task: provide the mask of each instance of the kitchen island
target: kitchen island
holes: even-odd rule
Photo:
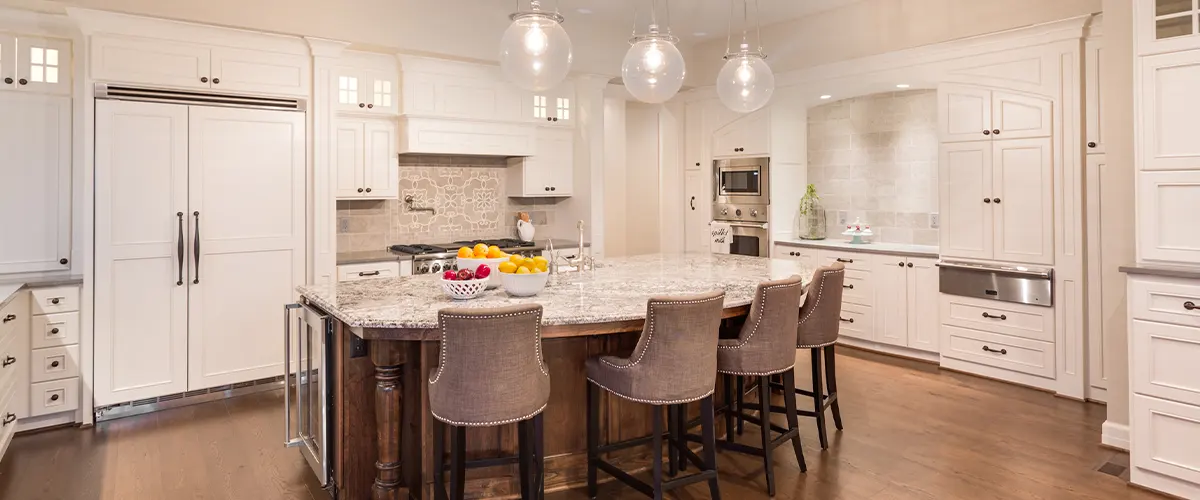
[[[551,397],[545,412],[546,491],[582,486],[586,480],[586,381],[584,363],[587,358],[604,354],[627,355],[635,347],[645,318],[647,299],[653,296],[694,294],[716,289],[725,289],[725,318],[745,317],[758,283],[799,274],[807,280],[813,271],[794,261],[726,255],[698,254],[658,254],[603,260],[596,270],[552,276],[546,289],[533,298],[514,298],[495,288],[470,301],[454,301],[442,294],[438,276],[413,276],[300,287],[301,296],[308,305],[328,315],[334,326],[331,345],[333,364],[328,369],[333,390],[328,454],[340,498],[432,499],[432,431],[426,387],[427,374],[436,366],[440,332],[437,328],[437,310],[448,307],[492,307],[525,303],[543,304],[543,354],[551,376]],[[649,435],[651,407],[630,403],[605,393],[602,400],[602,441],[608,443]],[[469,459],[516,455],[516,425],[468,430]],[[518,497],[515,465],[468,472],[468,497]],[[609,457],[628,471],[649,466],[648,449],[631,449]]]

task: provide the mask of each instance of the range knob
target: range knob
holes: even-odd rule
[[[742,211],[741,209],[737,209],[735,212],[735,215],[740,217],[742,215]]]
[[[757,217],[758,215],[758,211],[756,210],[752,210],[751,213],[751,217]]]
[[[426,274],[429,272],[429,268],[427,265],[423,265],[418,268],[418,274]]]
[[[728,209],[726,208],[724,209],[722,209],[722,215],[728,215]]]
[[[436,263],[431,266],[431,270],[434,274],[441,271],[441,265],[440,263]]]

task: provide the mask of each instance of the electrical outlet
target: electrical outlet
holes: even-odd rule
[[[349,218],[338,218],[338,233],[347,233],[349,230],[349,226],[350,222]]]
[[[929,227],[932,229],[939,229],[940,225],[940,217],[939,213],[931,213],[929,216]]]
[[[837,211],[837,218],[839,226],[844,226],[848,223],[847,220],[847,211]]]

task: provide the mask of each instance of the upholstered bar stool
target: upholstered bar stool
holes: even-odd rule
[[[649,299],[644,329],[632,355],[627,359],[605,356],[587,360],[588,394],[588,494],[591,499],[597,498],[598,470],[602,470],[635,489],[655,499],[662,499],[665,491],[701,481],[707,481],[712,499],[720,499],[716,466],[716,445],[713,398],[717,364],[717,343],[725,292],[717,291],[693,296]],[[600,441],[600,389],[625,399],[654,406],[652,436],[601,446]],[[652,485],[641,481],[601,458],[604,453],[650,443],[653,474]],[[700,400],[703,453],[703,459],[692,453],[681,434],[678,408]],[[678,469],[675,460],[690,461],[701,471],[691,475],[663,480],[663,406],[671,413],[668,442],[672,473]]]
[[[522,499],[540,499],[543,491],[543,470],[542,413],[548,402],[550,391],[550,377],[542,356],[540,329],[542,310],[541,305],[531,304],[489,309],[450,308],[439,311],[441,338],[439,365],[432,371],[428,382],[430,410],[434,419],[434,497],[440,500],[447,499],[444,477],[446,468],[450,471],[450,499],[462,500],[465,493],[465,470],[469,468],[519,464]],[[519,453],[517,457],[466,461],[466,428],[499,426],[518,423]],[[447,429],[450,434],[450,460],[448,466],[445,461],[445,444]]]
[[[760,283],[746,320],[737,339],[720,339],[718,347],[718,362],[717,371],[723,378],[725,398],[726,439],[719,445],[724,449],[761,457],[764,461],[768,495],[775,496],[775,490],[772,452],[781,445],[791,441],[801,472],[807,470],[800,441],[794,375],[795,351],[792,347],[795,338],[796,318],[804,291],[801,277],[795,276],[787,279]],[[743,380],[748,377],[758,377],[758,417],[746,414],[746,410],[734,394],[734,381],[738,387],[744,387]],[[779,374],[785,391],[783,395],[787,427],[781,427],[771,422],[771,395],[769,377]],[[736,412],[739,419],[760,425],[761,447],[748,446],[734,442],[733,420]],[[772,440],[771,431],[779,432],[779,436]]]

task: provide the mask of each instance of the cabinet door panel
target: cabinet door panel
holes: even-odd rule
[[[987,259],[992,258],[993,220],[993,211],[990,203],[992,175],[992,145],[987,141],[942,144],[939,166],[941,225],[940,235],[942,256]],[[984,203],[986,197],[990,202]]]
[[[71,73],[72,65],[71,44],[69,40],[20,37],[17,40],[17,85],[13,86],[16,90],[71,95]]]
[[[1101,81],[1101,72],[1103,48],[1100,40],[1090,40],[1085,43],[1085,83],[1086,145],[1088,154],[1100,154],[1105,152],[1104,141],[1105,137],[1102,117],[1103,109],[1101,105],[1103,93]]]
[[[1139,258],[1143,260],[1182,263],[1200,263],[1200,231],[1195,230],[1197,214],[1200,214],[1200,170],[1169,172],[1139,172],[1137,204]]]
[[[943,142],[976,141],[990,137],[990,133],[986,136],[983,131],[991,129],[992,120],[991,91],[976,88],[954,85],[944,85],[939,88],[939,111],[941,126],[941,137]]]
[[[1042,264],[1052,264],[1054,255],[1053,226],[1053,171],[1050,139],[1031,139],[995,141],[993,145],[993,177],[992,188],[994,219],[994,260]]]
[[[1200,169],[1200,141],[1196,140],[1195,131],[1200,129],[1200,95],[1195,90],[1200,87],[1200,50],[1166,54],[1141,58],[1142,74],[1142,105],[1138,114],[1141,127],[1142,170],[1191,170]]]
[[[704,173],[696,170],[685,171],[685,227],[684,231],[686,242],[685,249],[689,252],[699,252],[708,253],[710,249],[709,242],[709,221],[702,206],[709,201],[702,195]],[[796,251],[793,247],[790,251]]]
[[[305,282],[305,117],[303,113],[267,110],[191,107],[189,145],[189,196],[191,209],[200,215],[192,220],[192,234],[199,238],[198,268],[193,270],[188,303],[188,390],[193,390],[282,375],[282,322],[277,312],[278,305],[296,300],[295,287]]]
[[[770,156],[770,111],[765,109],[742,117],[718,129],[713,136],[713,157],[747,157]]]
[[[13,36],[0,33],[0,90],[11,90],[16,88],[17,83],[16,68],[17,70],[16,59],[17,53],[16,40]],[[11,78],[13,83],[4,83],[5,78]]]
[[[212,88],[217,90],[294,95],[306,95],[308,92],[310,71],[307,57],[295,55],[251,50],[216,47],[211,51],[211,66]]]
[[[993,139],[1013,139],[1051,136],[1053,124],[1051,119],[1053,106],[1051,102],[1044,99],[997,91],[992,93],[992,117]],[[999,130],[1000,134],[996,134],[995,130]]]
[[[92,36],[91,74],[93,79],[101,81],[127,82],[190,88],[209,88],[210,84],[201,78],[209,79],[210,73],[210,49],[190,44],[127,37],[105,36]]]
[[[189,252],[188,213],[188,107],[177,105],[99,100],[96,104],[96,257],[94,401],[101,406],[187,391],[187,316]],[[185,254],[178,253],[182,243]]]
[[[907,271],[908,333],[909,347],[935,353],[939,352],[939,274],[935,259],[911,258],[906,259],[910,267]]]
[[[688,104],[685,110],[685,148],[684,157],[686,170],[702,170],[703,140],[705,118],[704,113],[706,102],[693,102]]]
[[[336,68],[332,73],[332,89],[333,95],[330,99],[334,102],[334,106],[337,110],[358,112],[365,110],[367,95],[362,94],[367,79],[365,71],[352,68]]]
[[[71,121],[71,98],[64,96],[9,92],[1,92],[0,100],[0,149],[3,155],[0,166],[0,222],[4,235],[0,240],[0,273],[36,272],[69,269],[69,264],[60,264],[60,259],[69,258],[71,250],[71,189],[70,184],[72,128]]]
[[[365,188],[364,169],[364,152],[363,148],[365,127],[363,122],[347,121],[336,121],[333,143],[336,198],[341,199],[358,199],[363,197],[366,193],[358,191]]]
[[[367,122],[365,129],[364,164],[364,185],[372,191],[365,193],[365,197],[375,199],[398,199],[399,189],[398,181],[399,169],[394,152],[396,131],[393,122]]]
[[[381,71],[369,70],[364,73],[366,74],[363,100],[368,104],[368,110],[378,113],[395,114],[398,109],[398,102],[396,77],[394,74]]]
[[[876,261],[874,270],[871,274],[871,279],[876,280],[875,293],[875,309],[878,314],[875,341],[905,347],[909,345],[909,335],[908,328],[911,316],[915,311],[910,311],[907,296],[907,271],[905,257],[879,256]]]

